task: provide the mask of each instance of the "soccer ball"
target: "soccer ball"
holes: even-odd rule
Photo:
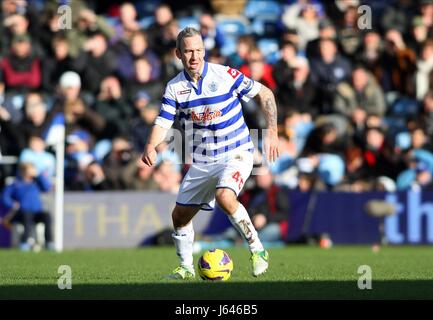
[[[233,262],[228,254],[224,251],[220,249],[210,249],[203,254],[198,261],[198,272],[200,276],[203,280],[224,281],[228,280],[230,278],[233,267]]]

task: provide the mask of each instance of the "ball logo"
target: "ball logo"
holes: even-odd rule
[[[235,79],[240,73],[241,72],[235,69],[230,68],[226,71]]]
[[[220,110],[214,111],[210,111],[212,110],[208,107],[201,113],[197,113],[194,111],[191,112],[191,120],[194,122],[202,122],[211,121],[217,118],[222,116],[222,112]]]

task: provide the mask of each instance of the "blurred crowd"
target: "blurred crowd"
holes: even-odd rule
[[[157,1],[107,2],[103,8],[97,1],[3,0],[1,4],[0,29],[0,160],[6,156],[16,156],[19,163],[32,163],[38,172],[53,177],[55,173],[54,149],[46,143],[49,132],[62,116],[66,129],[65,190],[158,190],[176,193],[186,169],[176,154],[162,144],[156,168],[140,167],[137,163],[159,110],[161,97],[166,83],[183,68],[174,54],[176,35],[186,25],[196,26],[202,33],[207,52],[206,61],[228,65],[271,88],[276,95],[278,108],[281,158],[270,166],[271,182],[278,188],[306,191],[314,189],[355,192],[378,190],[391,191],[433,187],[433,157],[431,140],[433,125],[433,0],[360,1],[356,0],[321,1],[317,0],[246,0],[241,14],[228,16],[213,9],[212,1],[198,1],[187,7]],[[250,129],[266,128],[259,106],[252,100],[243,104],[244,115]],[[7,183],[7,177],[16,175],[16,166],[1,164],[0,188]],[[71,5],[71,28],[66,28],[58,9],[61,4]],[[260,147],[256,152],[257,163],[261,161]],[[358,9],[366,3],[372,11]],[[151,12],[144,7],[154,4]],[[250,187],[257,187],[251,178]]]

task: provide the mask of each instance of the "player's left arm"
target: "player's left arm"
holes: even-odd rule
[[[273,93],[269,88],[262,84],[261,88],[256,97],[261,107],[265,117],[267,125],[267,134],[265,135],[264,146],[264,152],[268,161],[273,162],[279,157],[278,141],[277,118],[277,110],[275,97]]]

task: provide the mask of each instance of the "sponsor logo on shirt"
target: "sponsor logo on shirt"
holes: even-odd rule
[[[191,112],[191,120],[194,122],[202,122],[211,121],[217,118],[222,116],[222,112],[220,110],[214,111],[210,111],[212,110],[208,107],[203,111],[205,112],[197,113],[194,111]]]
[[[234,80],[240,73],[241,72],[235,69],[229,68],[227,71],[228,74],[229,72],[229,75],[233,77]]]
[[[191,91],[191,89],[187,89],[185,90],[179,91],[178,90],[177,95],[181,95],[190,93]]]

